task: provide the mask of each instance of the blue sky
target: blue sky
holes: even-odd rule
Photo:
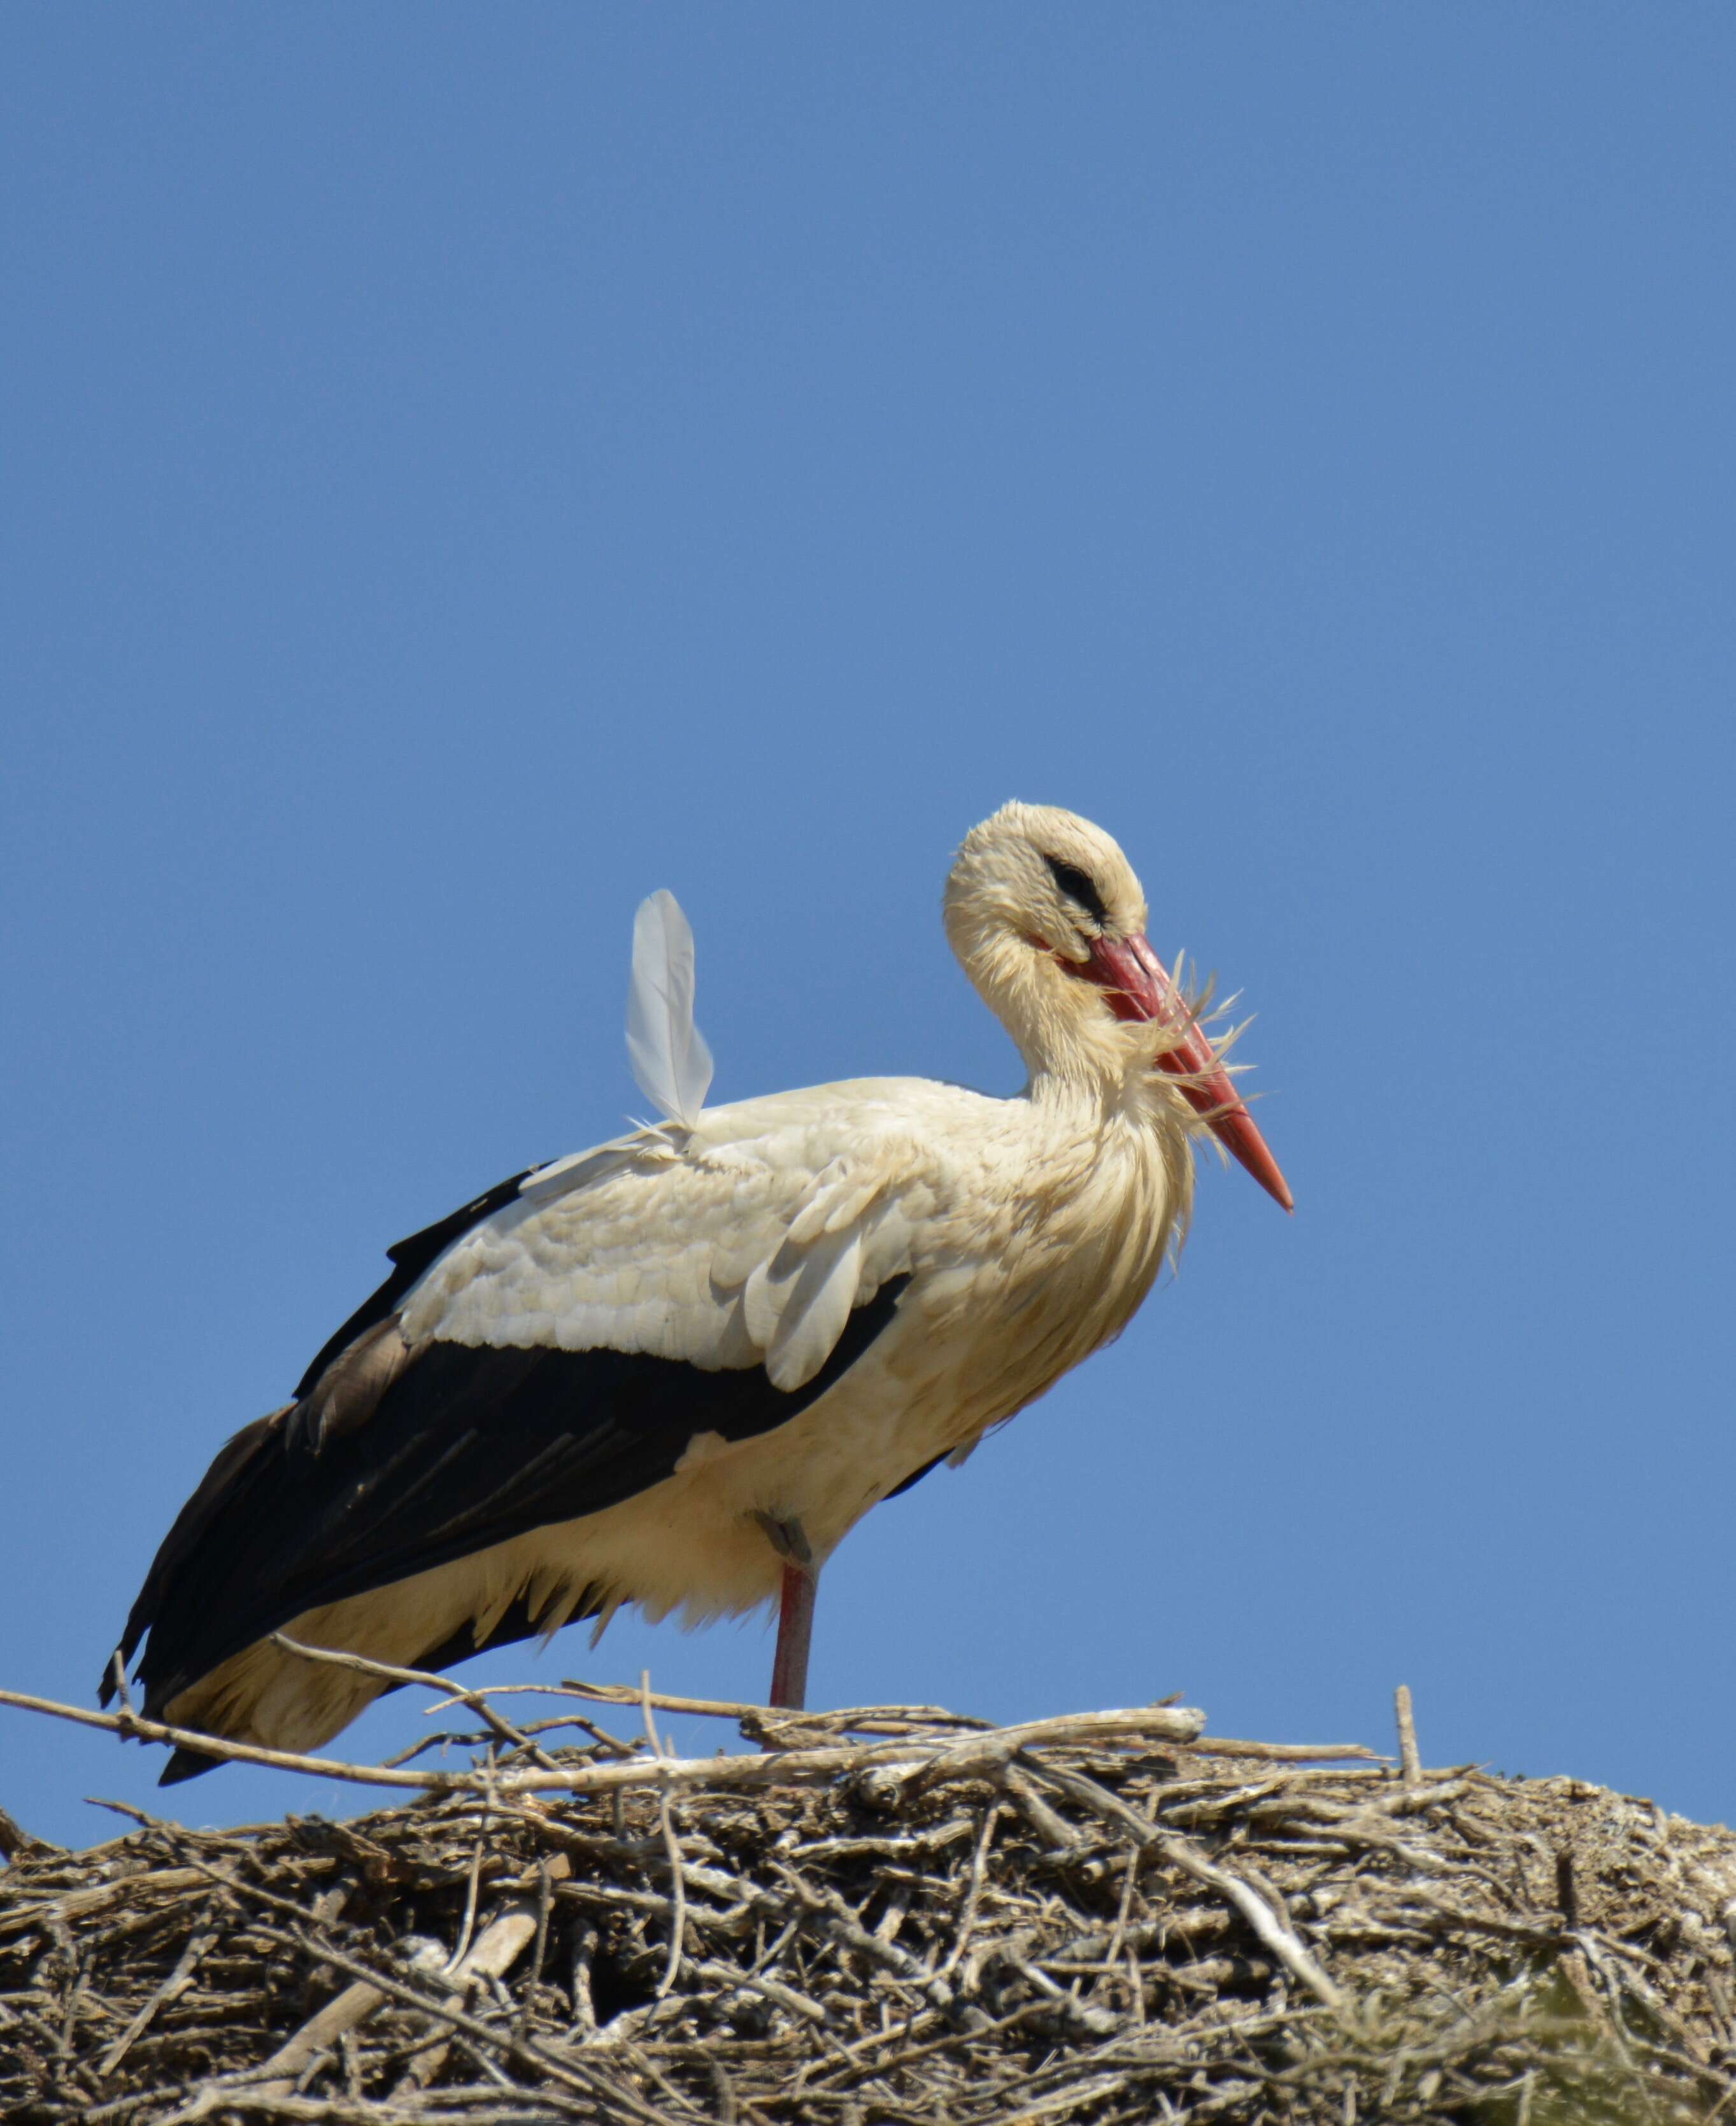
[[[633,906],[668,885],[692,918],[717,1098],[880,1070],[1016,1088],[1015,1056],[946,954],[937,893],[958,839],[1007,796],[1073,806],[1118,835],[1146,882],[1155,933],[1245,993],[1265,1128],[1299,1198],[1288,1221],[1239,1173],[1205,1173],[1192,1244],[1129,1333],[976,1455],[870,1517],[828,1569],[817,1630],[815,1702],[932,1701],[1008,1717],[1183,1693],[1224,1732],[1387,1743],[1394,1684],[1413,1685],[1426,1755],[1605,1780],[1703,1817],[1734,1820],[1730,1011],[1736,21],[1715,8],[957,7],[428,9],[10,9],[0,24],[5,338],[4,1464],[0,1494],[0,1684],[85,1701],[157,1540],[222,1438],[272,1406],[381,1270],[383,1247],[518,1167],[611,1134],[634,1104],[621,1033]],[[92,1793],[158,1805],[148,1755],[0,1712],[0,1807],[63,1840],[106,1835]],[[469,1673],[653,1680],[666,1689],[759,1696],[771,1643],[757,1624],[689,1637],[622,1619],[593,1658],[576,1632]],[[232,1770],[166,1798],[196,1821],[355,1805],[336,1791]],[[344,1739],[383,1755],[422,1723],[399,1697]]]

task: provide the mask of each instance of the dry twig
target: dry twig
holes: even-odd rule
[[[639,1708],[649,1748],[626,1756],[614,1737],[562,1750],[444,1677],[404,1672],[477,1714],[487,1754],[460,1769],[383,1779],[406,1802],[346,1824],[301,1817],[230,1833],[186,1831],[138,1812],[126,1836],[71,1854],[9,1828],[0,1881],[0,2114],[29,2126],[186,2126],[205,2118],[331,2120],[348,2126],[517,2126],[543,2119],[757,2125],[1131,2126],[1149,2120],[1342,2126],[1345,2120],[1736,2122],[1736,1840],[1579,1783],[1425,1771],[1402,1727],[1400,1769],[1356,1750],[1210,1741],[1181,1708],[1078,1715],[1002,1730],[926,1708],[884,1707],[783,1721],[752,1708],[574,1685],[572,1695]],[[665,1755],[653,1708],[737,1721],[764,1748],[703,1760]],[[83,1717],[125,1735],[165,1732],[127,1713]]]

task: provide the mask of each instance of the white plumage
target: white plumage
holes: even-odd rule
[[[269,1644],[270,1630],[403,1664],[425,1664],[633,1602],[694,1623],[772,1600],[801,1564],[817,1568],[862,1513],[945,1456],[959,1456],[1125,1325],[1185,1226],[1191,1200],[1191,1137],[1209,1127],[1287,1204],[1282,1178],[1146,943],[1144,895],[1115,843],[1068,813],[1010,806],[968,838],[947,885],[946,926],[960,961],[1024,1051],[1031,1080],[1006,1101],[920,1079],[866,1079],[706,1108],[711,1059],[694,1025],[692,936],[672,895],[653,895],[636,920],[628,1035],[636,1075],[664,1122],[519,1178],[394,1252],[395,1275],[321,1353],[292,1403],[232,1441],[163,1547],[122,1641],[128,1657],[147,1628],[148,1704],[182,1724],[288,1747],[321,1743],[375,1694],[367,1678],[297,1661]]]
[[[698,1117],[714,1073],[713,1058],[694,1020],[696,965],[691,928],[672,894],[660,889],[641,904],[635,916],[627,1021],[628,1050],[635,1079],[659,1113],[680,1125],[689,1126]]]

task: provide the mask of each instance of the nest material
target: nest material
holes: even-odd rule
[[[804,1716],[800,1728],[745,1722],[763,1753],[659,1771],[652,1740],[555,1751],[492,1737],[467,1783],[350,1822],[307,1817],[224,1834],[153,1821],[83,1854],[50,1848],[0,1823],[0,2118],[22,2122],[275,2119],[475,2126],[563,2120],[870,2126],[870,2122],[1736,2122],[1736,1838],[1582,1783],[1393,1768],[1364,1754],[1177,1739],[1198,1717],[1157,1708],[1007,1732],[924,1712]],[[614,1790],[525,1792],[526,1765],[566,1777]]]

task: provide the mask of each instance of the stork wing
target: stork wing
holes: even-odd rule
[[[809,1130],[680,1155],[657,1132],[518,1178],[392,1250],[395,1273],[320,1354],[294,1403],[238,1434],[222,1451],[164,1542],[126,1625],[123,1660],[150,1633],[140,1672],[153,1712],[224,1660],[306,1610],[399,1580],[533,1529],[601,1510],[668,1478],[698,1434],[743,1440],[786,1423],[834,1384],[892,1320],[909,1270],[910,1226],[896,1156],[823,1157],[828,1146]]]

